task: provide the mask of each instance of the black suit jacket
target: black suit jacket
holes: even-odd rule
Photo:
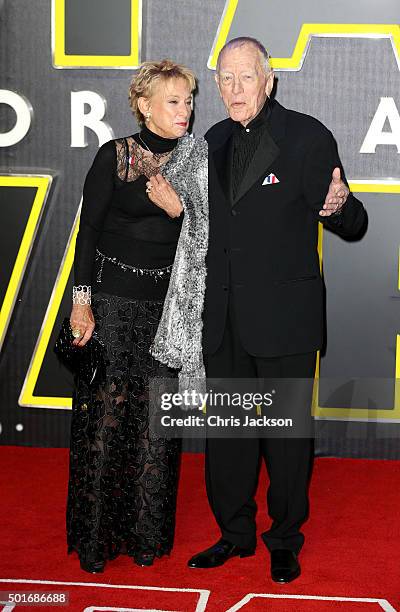
[[[268,127],[243,179],[235,199],[231,194],[232,142],[233,121],[228,119],[213,126],[205,135],[209,145],[210,240],[207,261],[207,278],[204,320],[204,353],[214,353],[221,343],[226,321],[228,300],[233,299],[239,334],[244,348],[253,356],[268,357],[309,352],[320,348],[323,341],[323,283],[321,279],[317,247],[319,222],[345,237],[358,235],[366,221],[366,213],[361,203],[351,194],[340,216],[324,218],[318,214],[323,205],[335,165],[342,169],[334,139],[330,131],[314,118],[286,109],[274,101],[268,121]],[[279,182],[263,183],[273,173]]]

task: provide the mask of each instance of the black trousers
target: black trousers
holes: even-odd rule
[[[206,484],[209,503],[224,538],[243,548],[254,549],[256,545],[256,529],[255,518],[257,507],[254,499],[261,459],[265,461],[270,481],[267,497],[269,515],[272,520],[271,528],[261,536],[269,550],[280,548],[289,549],[299,553],[305,539],[300,529],[308,514],[308,488],[313,456],[313,441],[308,438],[270,438],[208,438],[206,445]],[[271,358],[254,357],[243,348],[237,329],[233,305],[231,300],[222,343],[216,352],[205,356],[206,369],[208,378],[314,378],[316,352]]]

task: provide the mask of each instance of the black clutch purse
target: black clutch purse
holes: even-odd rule
[[[69,319],[65,318],[54,347],[54,351],[63,364],[88,385],[98,385],[105,381],[105,368],[106,362],[104,345],[98,337],[95,332],[84,347],[78,347],[73,345],[74,338],[72,332]]]

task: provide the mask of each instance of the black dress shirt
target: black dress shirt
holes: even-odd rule
[[[267,126],[268,119],[271,112],[269,105],[269,99],[267,99],[264,105],[258,114],[245,126],[236,121],[233,136],[232,182],[232,195],[235,198],[243,178],[252,159],[256,150],[260,143],[262,135]]]

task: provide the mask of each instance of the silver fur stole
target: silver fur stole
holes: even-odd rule
[[[184,210],[184,217],[162,315],[156,335],[150,350],[151,354],[161,362],[173,368],[179,369],[179,389],[204,389],[205,375],[202,352],[202,315],[204,302],[206,271],[205,261],[208,245],[208,146],[203,137],[195,139],[185,135],[179,141],[162,171],[163,176],[168,179],[175,190],[181,198]]]

